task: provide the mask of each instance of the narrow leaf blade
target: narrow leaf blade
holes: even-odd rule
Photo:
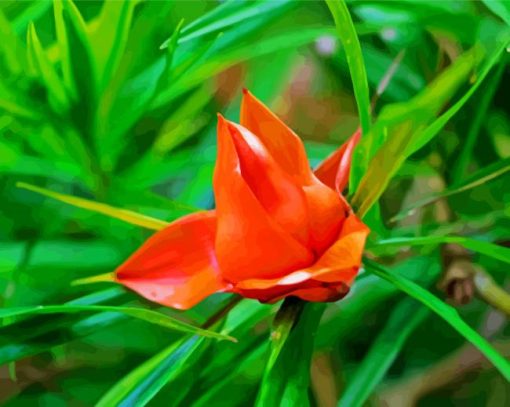
[[[140,308],[120,306],[94,305],[74,305],[66,304],[64,305],[52,305],[29,307],[5,308],[0,311],[0,319],[28,316],[40,314],[77,313],[86,312],[114,312],[124,314],[150,323],[186,333],[190,333],[206,337],[236,342],[234,338],[188,324],[164,314],[151,310]],[[14,322],[10,321],[9,325],[3,325],[8,326]]]
[[[362,131],[364,135],[368,134],[371,124],[370,102],[367,76],[363,57],[359,40],[350,13],[344,0],[325,0],[334,19],[338,35],[345,51],[350,72],[359,113]]]
[[[85,199],[59,193],[55,192],[28,184],[21,182],[17,182],[17,187],[25,189],[57,200],[80,208],[95,212],[139,226],[154,230],[160,230],[167,226],[167,222],[131,211],[123,209],[115,208],[105,204],[92,201]]]
[[[429,292],[413,282],[395,274],[373,261],[368,259],[364,259],[364,263],[368,271],[393,284],[407,294],[424,304],[436,314],[444,320],[461,335],[470,342],[485,355],[506,379],[510,381],[510,363],[500,354],[495,350],[489,342],[481,336],[462,319],[454,308],[448,305]]]

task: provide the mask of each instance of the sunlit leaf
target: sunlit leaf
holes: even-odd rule
[[[183,31],[185,35],[178,41],[181,43],[219,31],[235,24],[244,23],[251,18],[260,16],[265,13],[269,13],[276,9],[288,6],[291,2],[287,0],[260,0],[255,2],[233,1],[228,1],[224,4],[216,8],[207,15],[200,19],[185,27]],[[220,18],[213,19],[216,15]],[[164,46],[168,45],[165,42]]]
[[[121,220],[128,223],[154,230],[160,230],[167,226],[167,222],[131,211],[123,209],[115,208],[105,204],[88,200],[51,191],[25,183],[19,182],[17,186],[60,201],[83,209],[95,212]]]
[[[90,28],[90,37],[91,49],[94,55],[98,75],[101,79],[102,84],[100,88],[104,88],[116,70],[126,48],[128,35],[132,20],[134,9],[140,0],[132,0],[128,1],[107,1],[103,3],[100,14],[95,22]]]
[[[362,139],[355,153],[355,157],[366,155],[372,157],[369,161],[369,165],[361,179],[352,200],[353,205],[363,217],[385,190],[390,180],[400,167],[407,157],[432,136],[431,127],[441,129],[437,125],[437,121],[428,128],[428,124],[460,85],[468,76],[480,57],[480,51],[475,48],[461,56],[421,93],[408,102],[386,106],[382,111],[372,129],[371,133]],[[367,159],[363,158],[363,162],[353,167],[354,181],[361,175],[362,165]],[[445,119],[446,115],[440,116]]]

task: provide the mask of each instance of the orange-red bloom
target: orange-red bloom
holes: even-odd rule
[[[341,194],[347,183],[352,152],[361,135],[357,132],[313,172],[310,168],[301,140],[265,106],[245,90],[241,108],[241,124],[235,124],[219,116],[218,127],[218,152],[214,178],[215,210],[188,215],[174,222],[148,239],[116,272],[116,280],[154,302],[180,309],[188,309],[214,292],[233,292],[265,302],[272,302],[287,296],[295,296],[308,301],[335,301],[346,294],[359,269],[362,252],[369,230],[355,215]]]

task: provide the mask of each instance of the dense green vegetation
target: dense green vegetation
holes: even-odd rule
[[[468,1],[293,1],[289,0],[165,1],[5,1],[0,3],[0,402],[7,406],[128,406],[135,405],[174,406],[356,406],[369,405],[412,406],[502,406],[509,402],[510,361],[508,271],[510,260],[510,113],[509,99],[510,3],[504,0]],[[214,295],[187,312],[156,305],[101,277],[112,271],[154,231],[184,214],[215,207],[211,181],[215,162],[217,111],[237,122],[243,86],[267,104],[302,138],[314,167],[361,126],[363,135],[353,158],[347,199],[372,231],[366,247],[363,269],[347,297],[338,302],[299,304],[286,300],[276,323],[271,323],[283,303],[268,305],[226,294]]]

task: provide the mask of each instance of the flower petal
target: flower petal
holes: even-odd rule
[[[117,281],[148,299],[158,303],[180,309],[188,309],[206,297],[218,291],[226,291],[230,286],[220,278],[214,247],[216,231],[216,215],[214,211],[200,212],[180,218],[152,236],[129,258],[116,271],[116,277]]]
[[[241,105],[240,124],[256,135],[265,146],[271,155],[286,172],[297,179],[303,184],[309,184],[312,174],[303,144],[299,137],[270,110],[261,102],[245,89]]]
[[[334,190],[323,184],[313,173],[308,162],[303,144],[299,137],[289,128],[272,112],[249,92],[245,89],[241,107],[241,125],[253,133],[261,142],[271,156],[285,172],[295,178],[303,188],[307,201],[310,237],[310,246],[316,254],[320,255],[331,243],[338,233],[340,225],[345,217],[345,211],[348,206],[342,199],[338,197]]]
[[[278,165],[258,138],[245,128],[225,120],[224,125],[229,131],[233,141],[240,164],[241,175],[269,216],[306,247],[309,243],[308,212],[307,200],[303,188]],[[224,120],[221,116],[219,120]]]
[[[345,283],[330,284],[321,282],[314,280],[309,280],[305,283],[294,286],[275,286],[262,290],[251,289],[233,290],[243,296],[249,298],[253,298],[265,303],[273,303],[290,296],[298,297],[306,301],[325,302],[336,301],[345,296],[349,292],[349,288]]]
[[[233,283],[255,276],[266,278],[285,275],[291,271],[311,264],[314,258],[312,252],[296,240],[281,226],[273,220],[243,177],[241,164],[232,135],[230,126],[221,116],[218,123],[218,154],[214,177],[214,189],[218,222],[216,244],[216,252],[222,275],[227,280]]]
[[[299,289],[301,285],[306,288],[306,284],[311,281],[326,283],[330,283],[334,285],[343,284],[349,287],[357,274],[361,262],[361,258],[366,238],[369,234],[369,230],[356,215],[350,214],[344,223],[340,235],[335,243],[311,266],[297,270],[282,277],[268,279],[260,278],[247,279],[236,284],[233,288],[235,292],[274,290],[275,287],[289,286],[294,290]],[[287,292],[292,291],[287,288]]]
[[[321,257],[314,265],[307,269],[313,275],[313,279],[318,281],[335,283],[340,281],[348,285],[350,285],[356,276],[362,259],[362,255],[366,239],[370,232],[369,228],[354,214],[351,213],[344,222],[341,234],[338,239]]]
[[[306,288],[302,288],[291,292],[286,296],[293,296],[301,298],[302,300],[314,302],[332,302],[337,301],[347,295],[349,291],[349,287],[343,283],[337,284],[331,284],[314,287]]]
[[[343,145],[336,150],[319,165],[314,172],[318,179],[331,188],[336,190],[340,195],[348,184],[352,155],[355,147],[359,141],[361,136],[361,132],[359,128]]]
[[[350,208],[341,195],[324,185],[319,181],[315,179],[311,185],[303,187],[307,198],[308,206],[308,214],[310,221],[309,230],[310,228],[311,246],[318,257],[334,242],[338,234],[342,224]]]

